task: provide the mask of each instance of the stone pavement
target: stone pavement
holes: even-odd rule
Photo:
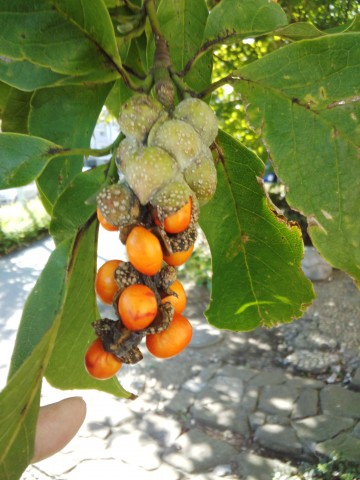
[[[270,480],[276,472],[294,472],[296,463],[302,460],[316,461],[317,456],[340,450],[349,461],[360,462],[360,368],[355,369],[348,388],[319,379],[309,371],[300,375],[274,366],[275,335],[261,329],[254,332],[234,334],[214,329],[207,324],[201,313],[208,303],[207,289],[188,287],[188,305],[185,313],[194,325],[194,336],[189,348],[175,359],[157,360],[143,350],[144,360],[135,366],[123,366],[118,375],[124,387],[139,395],[135,401],[122,400],[96,391],[59,392],[44,382],[42,398],[43,405],[71,395],[81,395],[87,403],[88,409],[87,417],[76,438],[55,456],[29,467],[21,480],[39,479],[79,480],[85,478],[133,478],[139,480],[165,479],[170,480],[184,479],[213,480],[223,477],[231,479]],[[1,324],[0,329],[2,349],[0,372],[0,385],[4,385],[7,363],[14,340],[23,302],[52,248],[51,241],[45,240],[28,249],[0,259]],[[110,259],[112,254],[107,243],[106,249]]]

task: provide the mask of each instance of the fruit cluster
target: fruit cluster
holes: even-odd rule
[[[192,334],[191,324],[182,314],[186,304],[186,295],[183,287],[176,277],[176,268],[186,262],[192,253],[196,239],[199,210],[214,194],[216,186],[216,170],[210,148],[217,134],[217,122],[214,113],[206,103],[198,99],[188,98],[179,103],[170,115],[157,100],[145,95],[135,95],[124,105],[119,120],[121,130],[125,136],[119,147],[117,159],[120,182],[106,187],[97,195],[97,212],[99,221],[106,230],[120,230],[120,240],[125,245],[129,262],[113,260],[107,262],[97,271],[95,287],[98,298],[104,303],[113,305],[118,320],[100,319],[93,324],[97,338],[90,346],[85,355],[85,364],[89,373],[97,378],[109,378],[116,374],[123,363],[135,363],[143,358],[138,346],[144,337],[149,351],[156,357],[167,358],[178,354],[189,344]]]

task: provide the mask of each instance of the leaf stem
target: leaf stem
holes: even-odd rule
[[[209,86],[202,91],[197,94],[198,98],[202,98],[206,97],[219,88],[226,84],[231,84],[235,83],[235,82],[243,79],[243,78],[238,71],[235,71],[230,74],[209,85]]]
[[[155,89],[156,95],[159,101],[168,109],[172,109],[174,104],[174,86],[170,77],[171,59],[168,44],[161,31],[161,27],[158,19],[154,0],[145,0],[145,4],[144,4],[154,37],[155,44],[154,65],[153,69],[154,73]]]
[[[78,155],[87,156],[91,155],[97,157],[101,157],[114,152],[121,141],[124,137],[123,133],[119,133],[119,134],[112,144],[108,146],[101,149],[83,148],[56,148],[50,149],[47,153],[53,156],[76,156]]]

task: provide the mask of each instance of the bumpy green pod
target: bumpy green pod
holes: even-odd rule
[[[121,182],[123,183],[114,184],[107,186],[97,195],[97,205],[101,213],[107,222],[114,226],[121,227],[139,220],[140,214],[140,202],[134,193],[126,182]]]
[[[155,207],[159,208],[165,217],[170,215],[174,213],[184,206],[189,200],[190,196],[194,197],[194,193],[190,188],[183,178],[181,174],[175,178],[170,183],[166,183],[150,200],[150,203]]]
[[[148,203],[150,199],[164,184],[169,182],[178,172],[178,166],[174,158],[161,148],[155,146],[151,147],[143,147],[136,153],[127,158],[123,169],[123,173],[128,183],[137,196],[141,204],[144,205]]]
[[[149,138],[149,144],[158,146],[162,148],[175,158],[179,165],[181,170],[185,170],[200,153],[203,145],[201,138],[191,125],[181,120],[172,119],[164,122],[159,126],[157,128],[154,134],[150,131]]]
[[[200,136],[206,146],[210,146],[214,141],[217,135],[218,129],[217,119],[213,111],[206,103],[199,99],[195,98],[187,98],[177,105],[174,111],[174,118],[182,120],[192,125],[192,126]]]
[[[144,94],[137,94],[132,97],[124,104],[119,118],[119,122],[121,130],[126,136],[132,137],[141,142],[144,142],[151,128],[164,110],[160,102]]]
[[[192,165],[185,170],[184,175],[186,181],[189,186],[195,193],[201,207],[211,199],[215,192],[217,183],[217,173],[210,149],[204,146],[203,150]]]
[[[126,137],[120,144],[117,152],[116,163],[118,168],[122,173],[126,169],[126,165],[129,160],[134,156],[138,156],[143,147],[141,143],[140,143],[132,137]]]

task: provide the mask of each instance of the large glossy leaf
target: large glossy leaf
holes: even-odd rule
[[[288,38],[292,40],[296,40],[319,37],[325,35],[326,33],[319,30],[316,26],[311,23],[305,22],[296,22],[298,23],[293,23],[277,30],[276,34],[285,38]]]
[[[18,372],[11,379],[0,395],[0,479],[5,480],[18,480],[25,469],[30,462],[33,454],[34,435],[39,406],[41,381],[44,367],[43,363],[47,353],[51,331],[43,337],[43,339],[24,363]]]
[[[95,388],[122,397],[130,397],[128,393],[119,385],[116,379],[99,382],[88,375],[85,370],[83,358],[90,339],[95,337],[90,323],[99,317],[97,309],[94,288],[94,280],[96,268],[96,237],[97,233],[96,222],[85,227],[73,238],[68,239],[57,247],[52,253],[34,288],[30,294],[25,305],[17,337],[10,370],[10,379],[15,376],[32,352],[41,342],[46,333],[51,330],[47,352],[48,358],[43,363],[42,367],[44,371],[49,363],[46,375],[51,383],[56,387],[69,389],[86,388]]]
[[[236,87],[241,93],[247,106],[247,112],[251,122],[264,137],[270,150],[273,163],[279,177],[288,187],[287,198],[290,204],[308,217],[310,225],[309,232],[315,246],[331,264],[346,271],[356,279],[360,280],[360,251],[359,247],[360,227],[358,216],[360,189],[358,179],[360,175],[359,153],[360,137],[359,121],[360,115],[360,34],[356,33],[336,34],[313,40],[301,41],[283,48],[243,68],[238,72],[241,79]]]
[[[28,133],[28,118],[30,107],[31,93],[22,91],[14,88],[10,88],[3,110],[1,128],[2,132]]]
[[[49,70],[58,74],[69,76],[85,76],[87,81],[92,81],[92,74],[95,74],[95,80],[99,79],[99,73],[108,81],[118,77],[117,70],[121,62],[117,51],[115,37],[108,11],[103,3],[96,0],[90,0],[86,2],[74,2],[70,0],[56,0],[50,3],[45,0],[40,0],[35,3],[24,0],[3,0],[0,9],[0,52],[3,64],[11,66],[12,62],[26,61],[43,68],[42,74],[50,76]]]
[[[38,135],[51,140],[67,147],[89,147],[92,134],[99,114],[112,85],[111,83],[103,85],[91,85],[86,87],[74,86],[40,89],[34,93],[31,103],[31,109],[28,122],[29,130],[32,135]],[[72,156],[53,159],[38,180],[38,187],[41,193],[43,203],[50,214],[57,198],[75,176],[81,172],[83,165],[83,156]]]
[[[211,45],[213,44],[232,43],[238,39],[265,34],[284,26],[288,23],[287,18],[285,13],[277,3],[266,0],[223,0],[211,10],[205,29],[203,43]]]
[[[46,266],[25,305],[12,358],[8,382],[0,397],[0,452],[1,478],[5,480],[17,480],[30,461],[32,456],[35,427],[39,404],[39,399],[42,380],[59,325],[59,312],[64,299],[66,270],[72,242],[67,242],[52,253]],[[50,296],[48,288],[52,291]]]
[[[50,159],[56,155],[56,150],[60,148],[59,146],[42,138],[34,137],[30,137],[26,135],[10,133],[0,133],[0,189],[4,189],[28,184],[38,176],[46,166]]]
[[[211,248],[213,275],[211,297],[211,302],[206,314],[210,323],[219,328],[240,331],[250,330],[260,326],[271,326],[290,321],[300,316],[315,297],[311,285],[301,270],[301,261],[303,254],[303,244],[299,227],[293,224],[288,224],[282,216],[278,216],[264,192],[261,180],[264,170],[263,162],[253,153],[227,134],[220,132],[218,140],[223,153],[223,161],[218,163],[218,185],[214,198],[202,208],[200,222]]]
[[[99,318],[94,289],[97,252],[97,222],[94,221],[91,226],[80,234],[74,244],[72,255],[71,273],[68,277],[68,284],[67,293],[61,316],[61,322],[55,345],[49,363],[46,373],[47,380],[55,387],[65,389],[99,389],[121,397],[129,398],[131,394],[125,391],[119,384],[116,377],[106,381],[98,381],[89,376],[85,370],[84,363],[84,356],[89,343],[95,339],[91,323]]]
[[[171,58],[175,71],[182,71],[189,60],[193,57],[200,47],[206,22],[208,17],[208,10],[204,0],[199,0],[195,2],[192,0],[162,0],[159,5],[158,11],[158,15],[162,31],[169,44]],[[210,81],[212,65],[211,57],[205,55],[201,60],[196,63],[189,74],[186,76],[186,80],[190,87],[196,90],[200,90],[206,87]]]
[[[53,209],[50,227],[50,232],[57,243],[68,237],[72,237],[81,226],[87,222],[94,213],[96,208],[96,195],[105,181],[106,177],[107,164],[77,175],[69,184],[62,194],[58,198]]]

